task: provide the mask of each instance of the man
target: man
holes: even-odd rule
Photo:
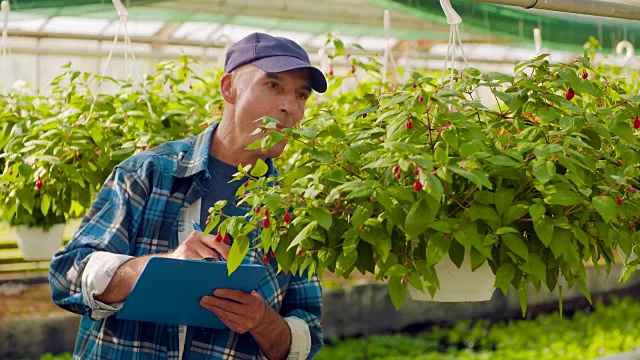
[[[228,51],[220,88],[226,104],[222,119],[198,136],[165,144],[133,156],[116,167],[107,180],[70,243],[53,257],[49,277],[53,300],[60,307],[82,315],[74,356],[75,359],[189,359],[310,359],[322,348],[321,311],[321,286],[316,276],[309,282],[306,278],[278,272],[274,260],[267,264],[267,276],[253,293],[218,288],[211,296],[204,296],[199,305],[215,313],[229,328],[222,331],[116,319],[116,315],[150,257],[159,256],[181,259],[199,259],[216,256],[213,248],[226,258],[230,248],[210,235],[188,231],[192,219],[204,227],[209,209],[218,200],[229,200],[223,212],[228,215],[245,215],[249,210],[246,206],[235,206],[234,195],[242,182],[229,182],[240,165],[252,164],[263,158],[269,166],[268,175],[276,174],[271,159],[283,153],[284,141],[268,150],[246,150],[247,146],[264,134],[251,135],[260,124],[257,120],[266,115],[279,120],[278,128],[293,127],[302,119],[306,101],[312,91],[325,92],[327,85],[323,73],[311,65],[307,53],[293,41],[255,32],[234,44]],[[263,249],[251,249],[244,259],[244,263],[263,263]]]

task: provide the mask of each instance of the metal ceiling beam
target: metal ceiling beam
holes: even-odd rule
[[[502,5],[506,5],[520,7],[528,9],[533,9],[546,10],[570,13],[632,20],[640,20],[640,6],[596,0],[475,0],[473,1]]]
[[[34,55],[51,55],[89,57],[102,57],[106,58],[109,54],[109,51],[101,49],[79,48],[53,47],[46,47],[36,48],[29,46],[10,46],[13,55],[21,54]],[[171,60],[176,58],[181,54],[155,51],[146,52],[136,51],[135,53],[136,59]],[[513,60],[509,60],[486,58],[473,57],[468,58],[469,64],[493,64],[497,65],[510,64],[514,65],[519,61]],[[415,57],[410,57],[410,61],[424,62],[429,61],[437,61],[444,62],[444,57],[429,54],[416,50]],[[188,53],[189,57],[199,61],[207,58],[211,59],[211,55],[204,56],[196,53]],[[120,50],[114,50],[111,57],[118,58],[125,58],[125,52]],[[343,60],[337,60],[335,66],[348,68],[352,65]],[[307,50],[312,54],[317,54],[317,49],[312,48]],[[403,55],[399,53],[394,55],[399,60]],[[131,56],[131,50],[127,53]],[[364,55],[357,53],[353,55]],[[440,66],[439,70],[443,69]]]
[[[23,31],[25,30],[11,30],[11,37],[41,38],[40,39],[52,38],[59,39],[86,40],[103,41],[113,41],[114,37],[113,35],[98,35],[75,33],[53,32]],[[199,41],[195,40],[172,38],[165,38],[150,36],[138,36],[130,35],[129,37],[132,43],[148,43],[146,44],[156,43],[166,45],[173,45],[194,46],[198,47],[205,46],[211,47],[217,45],[210,42]],[[124,39],[124,35],[120,35],[120,39]]]

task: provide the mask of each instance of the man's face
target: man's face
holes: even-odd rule
[[[303,119],[306,102],[311,93],[309,74],[306,69],[298,69],[277,73],[268,73],[251,66],[247,69],[241,69],[234,80],[237,93],[235,105],[235,125],[240,139],[245,147],[260,138],[264,137],[264,133],[250,135],[254,130],[262,125],[262,121],[255,121],[265,115],[279,120],[278,129],[287,128],[292,128]],[[282,152],[286,144],[285,139],[265,152],[265,156],[272,158],[278,157]]]

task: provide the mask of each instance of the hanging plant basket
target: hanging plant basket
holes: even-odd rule
[[[66,224],[56,224],[46,231],[38,227],[30,227],[22,225],[15,227],[15,231],[17,239],[17,244],[23,255],[23,260],[50,260],[55,252],[60,249],[63,243],[63,231]]]
[[[468,302],[487,301],[491,299],[495,289],[494,285],[495,281],[495,276],[487,262],[474,271],[471,271],[471,267],[467,256],[459,269],[446,255],[435,267],[438,277],[440,288],[432,298],[428,290],[425,289],[424,293],[412,286],[408,286],[408,291],[411,299],[419,301],[450,302]]]

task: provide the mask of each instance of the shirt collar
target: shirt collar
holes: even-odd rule
[[[176,177],[189,177],[194,175],[203,171],[208,174],[208,167],[209,151],[213,134],[220,122],[211,125],[200,134],[196,136],[193,145],[187,152],[178,162],[178,168],[176,172]],[[267,176],[279,176],[279,174],[275,168],[271,158],[267,158],[265,162],[268,166]]]
[[[189,177],[203,171],[207,171],[209,150],[211,143],[213,133],[219,124],[220,123],[214,123],[206,129],[200,134],[196,136],[193,144],[182,158],[178,160],[177,166],[177,170],[175,173],[177,177]]]

